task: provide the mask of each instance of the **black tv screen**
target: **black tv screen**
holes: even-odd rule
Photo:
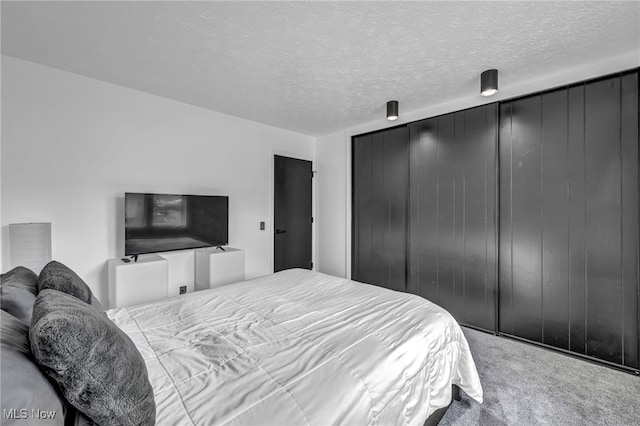
[[[226,245],[228,244],[228,196],[209,196],[141,193],[125,193],[125,255],[135,255],[139,254]]]

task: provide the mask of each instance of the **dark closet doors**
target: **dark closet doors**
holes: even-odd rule
[[[448,310],[459,322],[488,330],[495,330],[496,307],[495,300],[497,280],[497,223],[496,212],[497,172],[497,105],[490,104],[409,124],[410,144],[410,164],[409,291],[418,294]]]
[[[352,210],[353,223],[352,230],[352,279],[363,282],[382,286],[396,290],[405,291],[406,285],[407,200],[408,186],[408,140],[405,126],[368,134],[354,137],[352,155],[352,183],[353,187]]]
[[[500,307],[499,331],[633,368],[638,368],[638,104],[638,74],[636,72],[501,103],[500,108]]]
[[[512,100],[456,112],[353,138],[353,216],[352,278],[418,294],[444,307],[461,323],[547,345],[638,370],[639,365],[639,239],[638,72],[634,71]]]
[[[496,194],[497,188],[497,105],[492,104],[417,122],[409,125],[353,137],[353,215],[352,279],[420,295],[450,311],[459,322],[495,332],[497,264]]]

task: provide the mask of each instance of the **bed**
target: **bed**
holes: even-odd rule
[[[340,424],[359,425],[392,424],[423,425],[429,416],[451,402],[453,384],[474,399],[482,403],[482,389],[468,345],[458,324],[445,310],[419,297],[306,270],[294,269],[140,306],[106,310],[107,317],[132,340],[144,361],[155,404],[155,420],[158,425]]]

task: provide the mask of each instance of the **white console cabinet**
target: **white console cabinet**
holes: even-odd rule
[[[119,258],[108,260],[109,294],[109,308],[117,308],[152,302],[168,298],[168,260],[156,254],[139,255],[137,262],[131,261],[127,263]]]
[[[195,250],[195,289],[200,290],[207,289],[226,284],[244,280],[244,250],[228,247],[224,247],[224,251],[220,249],[211,247],[211,248],[201,249]]]

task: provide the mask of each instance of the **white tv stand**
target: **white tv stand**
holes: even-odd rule
[[[161,253],[140,255],[136,261],[124,262],[121,257],[108,260],[108,282],[109,308],[117,308],[158,301],[169,297],[169,273],[171,257],[164,258]],[[244,250],[230,247],[224,247],[224,251],[215,247],[206,248],[193,250],[194,256],[194,276],[195,290],[203,290],[230,283],[244,280]]]
[[[244,280],[244,250],[224,246],[224,250],[212,247],[210,248],[199,249],[195,251],[195,291],[212,288],[226,284]]]
[[[152,302],[168,298],[168,260],[156,254],[140,255],[135,263],[132,259],[128,264],[120,258],[110,259],[108,263],[109,291],[109,308],[117,308]]]

